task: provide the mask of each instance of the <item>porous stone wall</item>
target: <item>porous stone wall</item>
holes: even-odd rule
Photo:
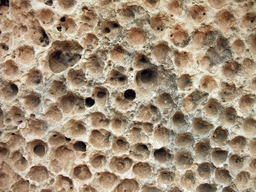
[[[0,191],[5,192],[170,192],[252,192],[256,190],[256,130],[255,107],[256,78],[255,74],[256,44],[256,0],[0,0]]]

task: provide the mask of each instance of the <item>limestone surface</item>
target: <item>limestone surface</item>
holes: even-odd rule
[[[0,192],[252,192],[256,191],[256,62],[256,0],[0,0]]]

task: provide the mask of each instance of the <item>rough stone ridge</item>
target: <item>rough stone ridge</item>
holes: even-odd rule
[[[250,0],[10,0],[0,0],[0,7],[0,192],[202,192],[256,192],[256,114],[255,110],[256,88],[256,0]]]

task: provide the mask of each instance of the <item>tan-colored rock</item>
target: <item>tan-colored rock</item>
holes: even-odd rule
[[[0,0],[0,7],[0,191],[9,192],[163,192],[245,192],[256,191],[256,113],[255,107],[256,79],[256,2],[251,0],[98,0]]]

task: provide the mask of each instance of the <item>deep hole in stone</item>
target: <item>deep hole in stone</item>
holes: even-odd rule
[[[76,151],[80,151],[85,152],[86,150],[86,144],[84,142],[80,141],[76,142],[73,146]]]
[[[50,41],[49,43],[49,39],[45,31],[44,30],[40,33],[42,33],[42,35],[39,39],[39,40],[43,47],[47,46],[48,44],[49,46]]]
[[[114,23],[113,26],[115,28],[119,27],[120,26],[116,23]]]
[[[155,150],[154,155],[155,159],[161,162],[166,162],[166,161],[171,159],[171,156],[166,149],[162,148],[161,148],[157,150]]]
[[[53,1],[51,0],[49,0],[45,2],[46,5],[51,6],[53,3]]]
[[[45,147],[41,144],[39,144],[35,146],[33,150],[36,155],[41,157],[44,156],[45,152]]]
[[[146,63],[147,61],[145,57],[143,57],[139,60],[143,63]]]
[[[66,21],[66,17],[62,17],[60,20],[61,22],[65,22]]]
[[[111,30],[107,27],[106,28],[105,27],[103,31],[105,32],[103,33],[110,33]]]
[[[10,48],[6,45],[2,45],[2,49],[8,51],[9,49]]]
[[[5,6],[9,7],[9,0],[1,0],[1,2],[0,6]]]
[[[57,30],[61,32],[62,30],[61,26],[59,26],[58,25]]]
[[[15,84],[11,84],[10,87],[13,93],[16,94],[18,93],[18,88]]]
[[[66,137],[65,136],[66,141],[69,141],[67,142],[71,141],[71,139]]]
[[[95,100],[91,98],[86,98],[85,103],[86,101],[86,105],[87,107],[91,107],[95,104]]]
[[[143,150],[148,150],[148,147],[147,146],[143,144],[144,145],[139,145],[138,148],[141,148]]]
[[[154,75],[154,71],[153,71],[150,69],[146,69],[142,71],[140,75],[141,75],[141,81],[144,83],[150,82],[152,79]]]
[[[118,81],[121,82],[125,81],[127,79],[123,76],[119,77],[118,76]]]
[[[83,10],[84,12],[89,10],[87,6],[85,6],[82,8],[82,12]]]
[[[136,96],[136,94],[134,90],[129,89],[125,91],[124,96],[127,100],[134,100]]]

